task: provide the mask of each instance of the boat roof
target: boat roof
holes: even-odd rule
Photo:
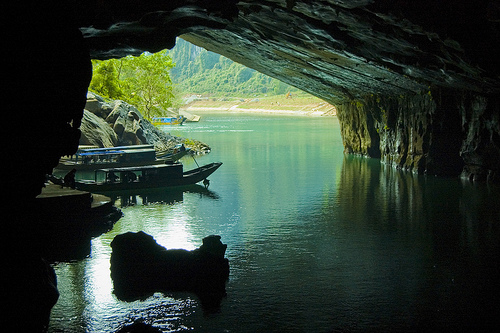
[[[154,149],[154,145],[150,144],[146,144],[144,145],[139,145],[119,146],[114,147],[94,148],[79,148],[80,151],[91,152],[102,152],[120,150],[128,150],[149,149]]]
[[[128,167],[107,168],[105,168],[97,169],[96,172],[100,171],[103,172],[117,172],[136,171],[151,170],[156,169],[160,169],[168,167],[172,167],[181,166],[183,165],[180,163],[174,163],[170,164],[166,164],[148,165],[144,166]]]
[[[141,154],[150,153],[152,154],[157,152],[154,149],[150,148],[146,148],[144,149],[117,150],[97,151],[82,151],[77,153],[77,155],[81,156],[102,155],[124,154],[130,155],[133,154]]]
[[[78,153],[79,156],[86,156],[103,155],[113,155],[122,154],[126,152],[122,150],[114,150],[112,151],[92,151],[86,152],[88,151]]]

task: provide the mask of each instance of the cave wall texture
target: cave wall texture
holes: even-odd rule
[[[338,106],[338,113],[346,152],[376,157],[403,169],[431,174],[463,177],[473,180],[498,180],[500,161],[500,97],[499,74],[500,0],[333,0],[313,1],[285,0],[248,1],[224,0],[92,0],[44,1],[21,0],[1,4],[2,56],[2,114],[4,122],[13,128],[2,130],[3,176],[2,204],[6,239],[15,239],[22,233],[24,241],[4,242],[4,253],[14,253],[5,265],[11,270],[5,273],[13,282],[7,293],[7,304],[16,304],[2,317],[25,324],[25,331],[35,331],[46,323],[48,311],[57,298],[51,274],[37,256],[36,242],[29,242],[29,232],[38,220],[32,202],[43,186],[44,178],[58,162],[59,156],[76,152],[88,84],[91,77],[90,58],[105,59],[173,47],[177,36],[295,86]],[[40,262],[40,270],[29,273],[19,262]],[[25,313],[31,313],[31,324]]]

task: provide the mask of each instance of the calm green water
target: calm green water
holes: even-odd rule
[[[55,264],[61,296],[52,313],[50,332],[113,332],[138,318],[167,332],[189,331],[202,332],[313,332],[386,330],[403,331],[432,328],[461,329],[465,327],[491,326],[499,324],[500,238],[500,193],[496,186],[462,184],[459,180],[417,176],[401,172],[381,165],[379,161],[344,155],[337,118],[284,117],[242,114],[203,114],[203,121],[169,129],[172,134],[195,138],[208,143],[214,150],[208,155],[197,158],[199,165],[219,160],[225,164],[211,176],[210,192],[160,192],[146,197],[116,198],[125,215],[110,232],[92,240],[91,253],[88,258],[73,262]],[[139,229],[149,233],[164,247],[193,249],[201,245],[201,238],[211,234],[219,234],[227,245],[231,271],[227,292],[219,313],[205,314],[195,295],[187,293],[157,294],[142,301],[124,302],[115,298],[109,270],[110,243],[115,235]],[[186,170],[195,167],[194,161],[189,158],[184,161]]]

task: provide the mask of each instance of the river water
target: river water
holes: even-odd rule
[[[484,184],[471,185],[457,180],[413,175],[385,166],[378,160],[344,155],[338,121],[334,118],[278,116],[258,114],[202,113],[202,121],[168,129],[172,134],[199,139],[212,147],[212,153],[195,159],[200,165],[215,161],[225,163],[210,178],[209,192],[193,190],[188,192],[161,191],[149,196],[117,197],[116,202],[124,214],[111,231],[91,240],[91,254],[85,259],[54,264],[61,295],[51,314],[50,332],[113,332],[139,319],[166,332],[311,332],[356,331],[418,331],[440,328],[460,330],[464,328],[490,328],[500,323],[500,192],[498,187]],[[141,230],[151,234],[160,244],[168,248],[193,249],[200,246],[202,237],[217,233],[228,246],[226,255],[230,263],[230,278],[227,284],[227,293],[218,312],[205,312],[195,295],[188,293],[157,293],[147,299],[130,302],[119,301],[113,293],[113,283],[110,277],[110,243],[117,234]],[[196,167],[195,160],[184,157],[185,170]]]

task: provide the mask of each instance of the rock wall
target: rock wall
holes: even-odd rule
[[[500,100],[499,96],[486,98],[487,97],[468,94],[463,97],[460,106],[463,141],[459,150],[465,164],[462,174],[462,178],[500,182]]]
[[[466,179],[496,181],[500,172],[500,148],[499,103],[497,98],[489,98],[468,92],[459,92],[442,89],[434,89],[421,94],[390,96],[369,95],[363,99],[341,104],[336,108],[341,126],[341,132],[346,153],[352,153],[372,157],[381,158],[383,162],[405,170],[443,176],[461,176]]]

